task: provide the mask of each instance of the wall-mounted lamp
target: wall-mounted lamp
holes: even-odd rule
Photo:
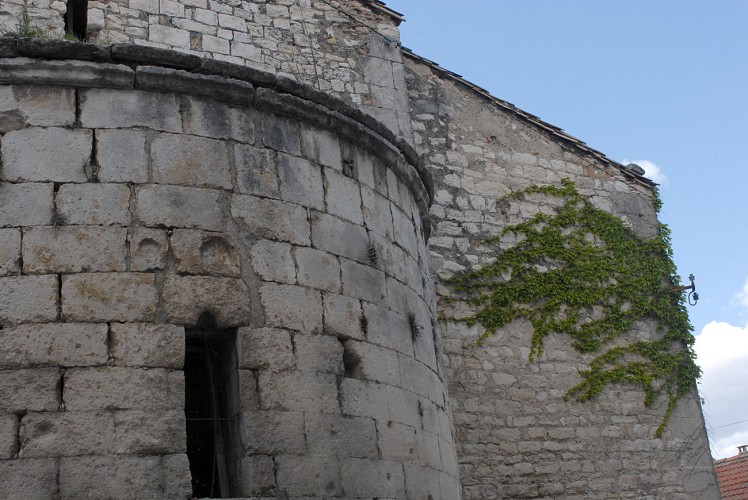
[[[695,282],[694,283],[695,278],[693,274],[689,274],[689,279],[691,284],[687,286],[678,286],[674,288],[674,291],[681,292],[681,291],[690,290],[687,296],[687,300],[690,306],[696,305],[699,299],[699,295],[696,291]]]

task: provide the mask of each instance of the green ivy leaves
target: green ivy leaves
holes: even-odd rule
[[[662,224],[659,236],[650,240],[641,240],[618,218],[593,206],[589,199],[581,195],[570,180],[563,179],[561,186],[533,186],[510,195],[509,199],[519,200],[539,195],[552,202],[552,214],[541,212],[523,222],[506,227],[500,234],[484,241],[485,245],[496,245],[511,232],[519,242],[498,254],[496,260],[477,270],[468,272],[448,280],[458,295],[474,308],[475,314],[461,320],[469,325],[480,324],[486,329],[479,342],[514,320],[524,318],[530,321],[534,329],[530,349],[530,361],[543,353],[544,338],[553,333],[563,333],[572,337],[574,347],[581,353],[601,353],[590,362],[589,369],[581,371],[582,381],[565,395],[585,402],[597,396],[610,384],[621,383],[639,386],[644,393],[644,404],[650,406],[662,393],[668,397],[668,408],[656,435],[661,434],[677,401],[695,386],[700,370],[694,361],[692,330],[681,293],[673,290],[679,281],[673,261],[668,229]],[[654,319],[662,336],[656,340],[641,340],[608,347],[614,339],[620,339],[641,319]],[[655,205],[659,208],[660,202],[656,195]]]

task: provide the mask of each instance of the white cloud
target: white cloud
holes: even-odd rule
[[[659,184],[663,184],[667,183],[667,176],[663,173],[661,168],[653,162],[646,160],[633,160],[623,159],[621,163],[625,165],[632,163],[636,164],[643,168],[645,172],[644,176]]]
[[[748,421],[740,422],[748,419],[748,335],[748,327],[743,328],[724,322],[713,321],[707,324],[696,338],[694,348],[697,354],[697,362],[704,372],[698,389],[705,401],[704,409],[713,453],[716,458],[723,458],[737,454],[737,446],[748,443]]]
[[[739,304],[745,307],[748,307],[748,279],[747,279],[741,291],[736,293],[734,296],[734,300]]]

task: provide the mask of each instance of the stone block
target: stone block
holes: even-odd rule
[[[183,227],[219,231],[224,227],[224,217],[222,208],[223,202],[223,196],[221,191],[202,188],[163,185],[145,185],[138,188],[137,193],[137,207],[139,219],[146,225],[152,226]]]
[[[414,428],[410,426],[395,422],[390,421],[388,422],[378,422],[378,445],[382,458],[390,460],[396,460],[404,462],[412,462],[417,463],[419,459],[419,440],[418,431]]]
[[[278,172],[280,184],[280,194],[283,201],[317,209],[324,210],[325,204],[325,199],[321,168],[302,158],[280,153],[278,157]]]
[[[339,459],[332,457],[282,456],[277,456],[276,460],[277,470],[276,476],[278,489],[291,496],[333,497],[341,495],[340,466]]]
[[[386,303],[387,292],[385,274],[378,269],[349,260],[343,259],[341,262],[341,270],[343,289],[343,294],[382,305]]]
[[[443,466],[440,453],[439,441],[438,437],[426,431],[418,431],[419,439],[419,452],[421,464],[431,467],[438,470],[443,470]]]
[[[417,395],[407,390],[389,386],[387,388],[388,405],[390,410],[390,418],[392,421],[404,424],[414,428],[421,428],[421,419],[419,413],[419,403]],[[421,443],[418,444],[420,449]]]
[[[144,367],[160,367],[178,369],[182,369],[184,364],[185,338],[185,330],[181,326],[165,324],[135,323],[112,323],[110,327],[111,331],[110,342],[111,355],[114,359],[114,363],[119,366]]]
[[[130,191],[126,185],[118,184],[63,184],[57,194],[57,207],[66,224],[97,225],[128,225],[130,221],[129,205]]]
[[[261,409],[313,412],[335,413],[339,411],[337,384],[335,375],[331,374],[295,371],[291,372],[275,373],[267,371],[260,371],[258,383]]]
[[[28,226],[49,224],[52,218],[53,210],[53,184],[32,183],[12,184],[0,182],[0,226]]]
[[[442,470],[454,477],[457,477],[459,471],[457,458],[454,447],[452,443],[452,437],[448,436],[449,441],[445,441],[444,439],[438,439],[440,453],[442,464]],[[555,467],[558,468],[558,462],[555,462]]]
[[[169,454],[186,452],[186,429],[185,414],[183,409],[177,410],[162,410],[157,412],[139,410],[121,411],[113,412],[116,439],[111,440],[107,448],[118,454]]]
[[[0,278],[0,324],[4,325],[27,322],[31,323],[53,321],[57,318],[57,305],[58,286],[57,277],[53,275],[43,276],[25,276]]]
[[[57,460],[53,458],[41,458],[39,459],[28,459],[0,460],[0,498],[11,500],[44,499],[54,498],[58,494],[57,477]]]
[[[280,194],[276,164],[276,153],[270,150],[260,149],[244,144],[235,144],[234,153],[238,192],[252,194],[274,198],[280,198]]]
[[[238,371],[240,406],[242,411],[255,411],[259,410],[259,396],[257,390],[257,380],[256,371],[239,369]]]
[[[170,27],[161,25],[150,25],[148,33],[148,38],[150,42],[162,43],[174,47],[186,49],[190,49],[190,32],[185,30]],[[184,17],[184,13],[180,10],[172,13],[178,17]]]
[[[9,370],[32,366],[75,366],[104,365],[107,360],[107,328],[106,324],[78,323],[56,323],[52,324],[28,324],[0,330],[0,370]]]
[[[459,498],[461,492],[461,488],[460,483],[456,476],[450,475],[446,473],[439,473],[439,483],[442,495],[442,499]],[[566,496],[570,499],[572,497]]]
[[[14,274],[20,274],[21,270],[21,231],[18,229],[0,229],[0,276],[4,276]]]
[[[266,115],[262,119],[263,131],[263,136],[262,141],[265,146],[275,150],[284,152],[298,156],[301,154],[301,146],[299,124],[272,116]]]
[[[362,320],[361,304],[359,300],[354,298],[332,293],[323,293],[323,316],[325,332],[345,339],[352,338],[359,340],[363,340],[365,336]]]
[[[273,458],[263,455],[243,457],[241,466],[243,483],[242,488],[242,495],[251,497],[272,492],[276,486],[275,477],[275,467]]]
[[[117,443],[113,414],[109,412],[45,412],[41,413],[29,413],[21,419],[20,430],[20,458],[53,457],[84,455],[100,453],[104,450],[113,450],[113,444]]]
[[[87,87],[132,88],[135,74],[133,70],[123,65],[112,64],[74,60],[42,60],[17,57],[0,60],[0,82],[27,83],[35,85],[70,85],[78,87]]]
[[[297,280],[299,285],[323,290],[331,292],[341,292],[340,264],[337,257],[326,252],[310,248],[296,248],[294,252],[295,257],[298,268],[297,275]]]
[[[260,295],[265,314],[265,319],[268,326],[286,328],[310,333],[322,331],[322,304],[320,292],[296,286],[271,283],[264,283],[260,289]]]
[[[342,174],[332,170],[326,169],[325,174],[326,188],[325,197],[327,210],[330,214],[335,215],[354,223],[358,225],[363,225],[362,203],[361,199],[360,184],[356,181]]]
[[[405,498],[405,479],[402,466],[399,462],[383,460],[374,460],[351,458],[341,462],[341,472],[342,486],[347,495],[354,497],[400,498]]]
[[[402,248],[413,256],[417,256],[418,246],[413,222],[407,214],[395,206],[392,206],[392,211],[395,240]]]
[[[216,321],[216,325],[222,328],[227,327],[249,325],[251,315],[251,302],[248,288],[242,280],[233,278],[198,276],[167,276],[164,283],[163,295],[164,299],[164,308],[168,321],[178,324],[189,325],[195,325],[200,315],[206,311],[210,311]]]
[[[58,385],[60,381],[59,368],[40,368],[38,369],[24,369],[12,371],[0,372],[0,413],[10,413],[24,411],[57,411],[59,404],[57,396]]]
[[[296,268],[291,252],[292,246],[286,243],[275,242],[267,240],[261,240],[252,247],[250,254],[253,268],[260,276],[263,280],[291,284],[296,284]]]
[[[369,262],[369,238],[364,228],[330,215],[321,213],[313,213],[311,227],[312,235],[312,242],[316,248],[363,263]]]
[[[313,414],[309,413],[305,420],[306,442],[309,449],[309,454],[316,456],[326,456],[372,458],[378,458],[376,428],[373,419],[361,417],[344,417],[339,415],[323,414]]]
[[[131,498],[155,498],[163,496],[161,457],[149,456],[103,455],[105,456],[89,456],[65,457],[60,459],[59,490],[62,498],[101,498],[125,500]]]
[[[408,318],[386,308],[369,303],[364,303],[364,313],[367,320],[367,328],[368,340],[372,343],[412,356],[413,354],[413,347],[412,334]]]
[[[180,273],[193,274],[204,274],[240,277],[239,257],[235,248],[221,233],[207,232],[197,230],[177,229],[173,233],[170,239],[172,251],[176,260],[177,269]]]
[[[48,128],[30,128],[9,132],[3,136],[0,142],[3,153],[3,167],[0,175],[1,179],[14,182],[23,181],[86,182],[85,167],[91,158],[92,148],[92,134],[91,130],[70,129],[52,127]]]
[[[303,127],[301,134],[301,147],[303,155],[308,159],[314,162],[338,171],[342,171],[340,143],[338,137],[327,131]]]
[[[4,133],[29,126],[39,126],[50,127],[59,126],[63,127],[72,125],[75,120],[75,100],[74,89],[50,86],[24,85],[14,86],[0,86],[0,114],[3,123],[0,127],[0,132]]]
[[[457,499],[461,498],[461,493],[458,489],[456,496],[446,496],[442,494],[440,486],[440,474],[437,470],[414,463],[412,464],[406,464],[404,467],[406,486],[407,498],[427,498],[431,497],[435,500],[442,500]],[[469,495],[468,490],[465,497],[470,498]]]
[[[160,134],[153,141],[151,145],[152,171],[153,181],[162,184],[180,185],[229,189],[232,187],[231,173],[227,145],[222,141],[209,138],[179,134]]]
[[[98,179],[102,182],[122,182],[145,183],[148,179],[148,172],[146,150],[146,133],[142,130],[101,129],[96,131],[96,157],[99,168],[98,173]]]
[[[346,342],[344,347],[345,351],[344,355],[346,362],[346,374],[352,378],[374,381],[392,385],[400,385],[400,379],[397,352],[366,343],[351,340]]]
[[[253,328],[246,327],[238,329],[237,333],[239,350],[239,367],[250,369],[264,369],[274,371],[292,370],[295,366],[294,351],[291,336],[287,330],[271,328]]]
[[[255,114],[248,109],[230,107],[226,104],[210,99],[183,97],[182,104],[183,129],[186,133],[220,139],[232,139],[244,143],[253,144],[255,140]],[[205,36],[202,41],[205,43]]]
[[[364,222],[367,228],[385,237],[387,240],[392,241],[394,233],[390,204],[389,200],[374,190],[365,186],[361,186],[362,207],[362,211]]]
[[[180,370],[168,370],[159,368],[91,367],[89,368],[69,368],[65,373],[64,402],[68,411],[76,411],[108,409],[116,410],[129,409],[160,411],[166,409],[184,409],[184,373]]]
[[[389,413],[386,386],[375,382],[350,378],[343,378],[340,382],[340,394],[341,408],[344,414],[365,417],[370,417],[384,422],[389,419]]]
[[[126,228],[87,226],[39,226],[25,229],[23,241],[23,265],[25,273],[67,273],[121,271],[126,270]]]
[[[165,268],[165,257],[169,248],[165,230],[140,227],[131,228],[128,237],[128,245],[130,256],[130,267],[132,271],[150,271]]]
[[[249,232],[263,238],[286,241],[300,245],[310,245],[310,227],[307,218],[307,212],[303,207],[274,200],[247,195],[236,195],[232,198],[231,207],[231,214],[234,219],[239,219],[240,225],[243,223]]]
[[[336,337],[328,335],[316,335],[296,334],[294,337],[294,350],[297,360],[296,364],[299,370],[305,371],[326,372],[338,374],[343,374],[343,347]]]
[[[300,412],[276,411],[254,411],[245,413],[243,417],[243,439],[247,446],[247,454],[265,454],[269,455],[286,454],[305,454],[306,448],[304,434],[304,414]]]
[[[11,414],[0,414],[0,464],[3,460],[10,459],[16,458],[17,446],[18,418],[15,414]]]
[[[192,489],[190,468],[188,458],[186,454],[182,453],[180,454],[162,455],[163,481],[163,494],[165,499],[188,499],[192,498]]]
[[[62,276],[62,313],[70,321],[119,321],[123,322],[152,321],[155,316],[157,301],[157,292],[153,274],[141,273],[87,273],[83,274]]]
[[[142,127],[169,132],[181,132],[182,128],[178,105],[174,95],[151,92],[146,92],[131,90],[88,89],[80,91],[80,114],[81,126],[89,128],[117,128]]]

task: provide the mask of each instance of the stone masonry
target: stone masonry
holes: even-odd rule
[[[374,0],[89,0],[87,37],[97,44],[0,37],[0,498],[192,498],[196,466],[188,456],[196,438],[188,429],[186,406],[194,390],[187,367],[195,331],[214,331],[234,340],[222,367],[227,376],[230,495],[237,498],[466,500],[512,498],[719,498],[697,394],[679,404],[663,437],[653,436],[665,408],[644,408],[640,392],[617,386],[589,404],[562,400],[590,358],[578,354],[564,337],[549,337],[543,357],[528,365],[531,326],[516,321],[479,348],[474,343],[481,331],[450,320],[467,312],[441,280],[491,259],[480,240],[545,209],[542,202],[503,202],[503,196],[533,184],[555,184],[568,177],[599,207],[622,218],[643,238],[658,231],[651,183],[560,131],[400,47],[397,26],[403,17]],[[11,0],[0,3],[0,27],[11,30],[23,13],[51,36],[62,33],[65,1]],[[658,325],[642,321],[630,335],[654,339]]]

